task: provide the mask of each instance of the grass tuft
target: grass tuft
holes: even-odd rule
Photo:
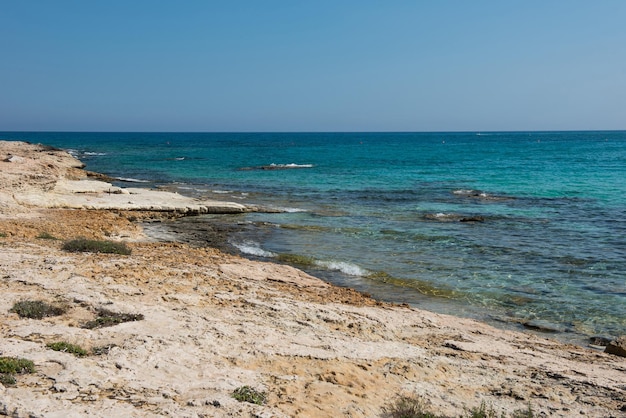
[[[382,408],[382,418],[453,418],[447,416],[434,413],[429,409],[429,402],[421,396],[412,395],[408,396],[398,396],[398,397]],[[484,402],[478,407],[467,411],[467,414],[461,416],[461,418],[506,418],[507,416],[503,411],[499,416],[494,408]],[[534,418],[534,414],[529,403],[528,409],[522,410],[516,410],[509,416],[512,418]]]
[[[422,396],[406,396],[399,396],[392,402],[388,405],[382,408],[383,413],[382,417],[387,418],[445,418],[442,416],[438,416],[427,410],[428,403]]]
[[[82,252],[101,253],[125,255],[131,255],[131,249],[127,247],[125,243],[122,243],[104,240],[90,240],[81,238],[79,239],[71,240],[64,243],[62,249],[71,252]]]
[[[106,309],[98,309],[96,319],[89,321],[83,325],[83,328],[90,329],[94,329],[108,327],[117,325],[121,323],[141,320],[145,319],[143,314],[136,314],[118,313],[110,311]]]
[[[248,386],[243,386],[238,388],[233,392],[232,397],[237,400],[241,402],[246,402],[258,405],[264,405],[267,401],[267,396],[265,392],[262,392]]]
[[[60,342],[56,342],[47,344],[46,346],[51,349],[55,351],[66,352],[74,355],[78,357],[85,357],[88,353],[86,350],[79,346],[66,342],[62,341]]]
[[[22,318],[41,319],[48,317],[63,315],[67,310],[66,306],[55,304],[51,304],[41,300],[26,300],[15,303],[9,311],[16,313]]]

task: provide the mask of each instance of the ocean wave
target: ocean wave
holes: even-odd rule
[[[355,264],[339,261],[316,261],[315,265],[329,270],[336,271],[352,276],[363,277],[368,275],[370,273],[368,271]]]
[[[496,195],[490,194],[486,192],[480,190],[470,189],[459,189],[451,191],[453,194],[458,196],[465,197],[497,201],[510,200],[515,198],[510,196]]]
[[[232,243],[233,246],[243,253],[246,254],[262,257],[275,257],[276,255],[275,253],[265,250],[261,248],[259,243],[252,241],[246,241],[242,243]]]
[[[443,222],[484,222],[486,217],[479,215],[464,215],[452,213],[428,213],[424,214],[424,218],[428,220]]]
[[[124,182],[137,183],[150,183],[150,181],[146,180],[137,179],[133,178],[115,177],[115,180]]]
[[[298,164],[294,163],[286,164],[278,164],[272,163],[268,165],[255,166],[249,167],[243,167],[239,170],[275,170],[296,169],[312,168],[315,166],[312,164]]]
[[[297,213],[308,212],[307,210],[299,208],[285,207],[277,207],[276,209],[282,212],[289,213]]]
[[[89,152],[85,151],[87,152],[83,152],[82,155],[89,156],[103,156],[107,155],[107,153],[99,152]]]

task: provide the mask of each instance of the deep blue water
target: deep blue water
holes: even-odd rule
[[[282,208],[284,213],[253,213],[231,219],[247,227],[229,237],[232,244],[248,256],[289,261],[332,282],[361,289],[381,299],[408,303],[434,310],[509,324],[528,322],[558,329],[560,338],[578,340],[589,335],[615,336],[626,333],[626,132],[518,132],[514,133],[50,133],[0,133],[0,138],[44,143],[70,150],[92,170],[120,178],[141,180],[146,187],[176,184],[182,193]]]

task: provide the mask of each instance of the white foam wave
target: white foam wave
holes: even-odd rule
[[[286,213],[296,213],[307,212],[307,210],[299,208],[281,207],[279,207],[278,210],[279,210]]]
[[[227,194],[232,193],[232,191],[224,190],[211,190],[212,193],[217,194]]]
[[[315,264],[326,269],[330,270],[339,271],[345,274],[352,276],[365,276],[370,273],[358,265],[346,262],[336,261],[316,261]]]
[[[107,153],[97,152],[84,152],[83,155],[90,156],[103,156],[107,155]]]
[[[294,163],[286,164],[277,164],[273,163],[262,167],[267,168],[311,168],[315,166],[312,164],[298,164]]]
[[[263,257],[274,257],[276,254],[272,252],[264,250],[260,247],[260,244],[252,241],[246,241],[242,243],[232,243],[232,245],[236,247],[240,251],[245,254],[248,254]]]
[[[150,183],[150,181],[146,180],[145,180],[130,178],[116,177],[115,180],[126,182],[139,183]]]

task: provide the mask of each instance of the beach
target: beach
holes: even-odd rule
[[[0,141],[1,188],[0,193],[0,273],[2,278],[0,355],[31,359],[37,372],[18,376],[16,386],[0,386],[0,414],[20,417],[151,416],[221,417],[236,416],[286,417],[380,417],[384,406],[400,394],[423,396],[437,413],[457,416],[484,403],[506,413],[531,407],[536,416],[626,417],[626,358],[525,333],[502,330],[474,320],[433,313],[405,305],[380,302],[352,289],[334,286],[290,266],[249,260],[213,249],[193,247],[168,236],[158,240],[145,234],[139,223],[204,213],[239,213],[258,210],[238,203],[195,199],[168,192],[117,187],[83,170],[82,163],[63,151],[37,145]],[[64,241],[79,238],[124,242],[133,252],[129,255],[75,253],[62,250]],[[39,320],[22,318],[10,309],[21,300],[43,300],[67,305],[65,314]],[[143,315],[142,319],[98,329],[82,328],[101,309]],[[80,357],[46,348],[48,343],[66,341],[88,349],[110,347],[105,353]],[[245,385],[267,392],[267,403],[260,405],[236,401],[232,391]]]

